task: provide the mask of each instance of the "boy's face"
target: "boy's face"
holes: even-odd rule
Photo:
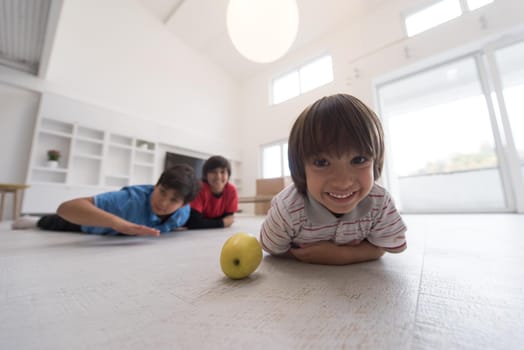
[[[184,205],[183,198],[180,197],[174,189],[168,189],[161,185],[156,185],[153,192],[151,196],[151,206],[153,213],[159,216],[163,216],[171,214],[180,208]]]
[[[374,184],[373,167],[373,160],[365,156],[355,153],[349,153],[340,158],[328,155],[323,155],[315,156],[305,160],[305,165],[306,183],[308,191],[310,195],[334,214],[344,214],[353,210],[357,205],[361,201],[367,196]]]
[[[206,177],[207,181],[211,188],[211,190],[214,194],[218,194],[222,193],[229,179],[228,172],[226,168],[217,168],[207,172]]]

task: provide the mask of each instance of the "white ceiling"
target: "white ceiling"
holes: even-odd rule
[[[234,48],[227,34],[226,25],[226,12],[228,0],[139,0],[145,10],[165,25],[167,29],[193,49],[212,60],[234,78],[238,80],[245,80],[268,66],[263,64],[250,62],[239,54]],[[50,12],[51,0],[0,0],[0,65],[4,65],[34,74],[38,74],[45,37],[47,23]],[[370,12],[389,0],[297,0],[299,11],[299,32],[290,52],[295,51],[338,27]]]
[[[209,58],[236,79],[241,80],[248,78],[265,68],[265,64],[253,63],[242,57],[234,48],[227,34],[226,23],[226,13],[228,0],[141,0],[143,6],[157,18],[175,35],[191,47]],[[368,13],[388,0],[297,0],[299,11],[299,31],[295,42],[289,52],[297,50],[323,35],[352,20]]]

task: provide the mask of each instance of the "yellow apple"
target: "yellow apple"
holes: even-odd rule
[[[236,233],[226,240],[222,248],[220,259],[221,268],[225,275],[233,279],[241,279],[247,277],[257,269],[262,259],[262,248],[256,237],[247,233]]]

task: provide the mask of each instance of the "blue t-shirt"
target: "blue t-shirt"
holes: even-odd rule
[[[175,211],[165,222],[161,223],[161,218],[152,212],[151,205],[151,195],[154,189],[154,185],[136,185],[122,188],[121,190],[99,194],[94,196],[94,203],[96,207],[122,218],[133,223],[148,226],[157,229],[162,233],[170,232],[176,228],[183,226],[188,220],[190,212],[190,206],[187,204]],[[111,228],[88,226],[81,226],[82,232],[97,234],[119,234]]]

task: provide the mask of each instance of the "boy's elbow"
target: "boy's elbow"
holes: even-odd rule
[[[67,213],[67,212],[69,205],[70,201],[66,201],[66,202],[61,203],[58,207],[56,211],[57,215],[62,216]]]
[[[385,248],[385,252],[386,251],[389,253],[400,253],[407,249],[407,244],[405,243],[402,245],[397,247],[389,248]]]
[[[59,216],[67,218],[67,216],[71,213],[76,211],[80,208],[84,207],[87,204],[91,204],[91,206],[94,202],[92,198],[76,198],[78,199],[73,199],[68,201],[62,202],[58,207],[56,212]]]
[[[387,250],[381,247],[377,247],[377,248],[374,253],[375,254],[371,254],[370,259],[371,260],[376,260],[380,259],[385,253],[386,251]]]

